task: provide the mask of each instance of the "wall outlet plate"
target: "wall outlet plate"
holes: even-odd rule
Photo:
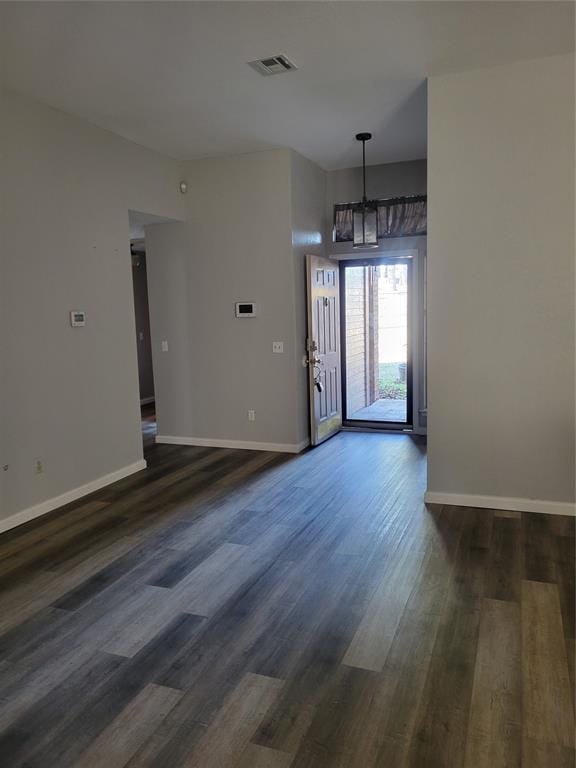
[[[273,341],[272,344],[272,349],[273,353],[282,354],[284,351],[284,345],[282,341]]]
[[[257,311],[255,302],[235,302],[235,317],[240,318],[255,317]]]

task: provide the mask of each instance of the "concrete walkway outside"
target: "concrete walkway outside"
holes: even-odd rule
[[[370,405],[358,410],[349,416],[350,419],[372,421],[397,422],[406,422],[406,415],[407,403],[405,399],[386,399],[382,398],[377,400]]]

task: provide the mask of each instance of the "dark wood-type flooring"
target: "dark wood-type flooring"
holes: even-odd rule
[[[373,768],[573,768],[574,589],[574,518],[445,507],[424,508],[425,448],[408,435],[345,433],[298,457],[260,452],[147,445],[149,469],[0,537],[0,765],[4,768],[185,768]]]

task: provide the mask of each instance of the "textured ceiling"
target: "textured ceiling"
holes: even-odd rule
[[[565,52],[574,48],[574,6],[568,2],[355,2],[255,2],[1,3],[4,78],[8,86],[155,150],[184,159],[289,146],[328,169],[358,165],[361,157],[353,135],[359,131],[372,131],[375,137],[369,146],[369,164],[426,157],[426,76]],[[287,54],[300,68],[295,72],[265,78],[255,73],[245,62],[279,53]]]

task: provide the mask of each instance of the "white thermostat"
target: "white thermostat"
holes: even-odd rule
[[[74,311],[70,311],[70,323],[72,327],[81,327],[86,325],[86,312],[77,310],[72,310]]]
[[[236,317],[240,318],[249,317],[256,317],[256,304],[253,302],[236,302],[235,307],[235,313]]]

